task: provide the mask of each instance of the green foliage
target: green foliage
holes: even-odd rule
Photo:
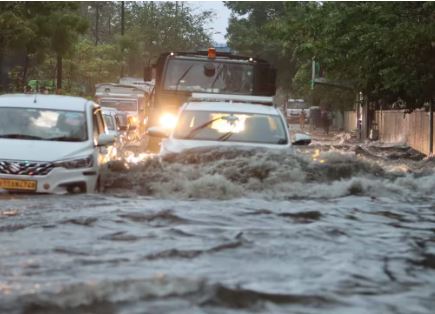
[[[379,100],[389,103],[400,98],[406,100],[409,105],[419,105],[434,96],[435,86],[435,2],[225,2],[233,12],[228,31],[229,44],[232,48],[247,54],[255,53],[273,62],[279,70],[279,85],[295,96],[313,100],[322,99],[327,103],[332,101],[342,108],[353,97],[352,93],[332,87],[318,86],[312,92],[309,87],[311,78],[311,61],[314,56],[325,71],[325,78],[331,81],[345,82],[354,88],[353,94],[361,91],[372,100]]]
[[[235,13],[230,20],[228,31],[228,35],[229,45],[234,49],[240,53],[264,58],[268,60],[281,70],[278,73],[278,84],[283,88],[293,92],[292,80],[301,64],[300,56],[305,55],[312,49],[312,45],[310,41],[307,19],[317,7],[318,3],[304,2],[224,2]]]
[[[210,44],[210,36],[205,29],[205,26],[212,16],[211,12],[203,12],[198,14],[194,14],[191,8],[182,3],[166,2],[134,2],[129,5],[127,13],[128,19],[127,30],[123,40],[119,41],[126,56],[126,61],[130,74],[140,74],[134,73],[135,69],[143,69],[144,66],[154,62],[161,53],[171,51],[191,51],[206,47]]]
[[[435,40],[435,8],[434,3],[424,2],[375,2],[371,3],[359,2],[352,3],[325,3],[321,16],[328,21],[321,33],[321,39],[318,44],[320,58],[324,60],[324,64],[331,76],[337,79],[345,79],[352,80],[355,88],[362,91],[373,100],[381,99],[389,103],[400,97],[410,104],[419,105],[430,98],[435,85],[434,76],[435,71],[434,48],[432,44]]]
[[[207,23],[213,16],[211,12],[197,13],[183,2],[124,2],[125,10],[125,34],[121,35],[121,2],[0,2],[0,65],[5,57],[14,60],[16,66],[9,71],[12,82],[8,90],[22,91],[24,83],[30,79],[47,80],[55,80],[58,67],[62,66],[63,71],[62,79],[63,93],[93,95],[95,83],[116,82],[120,76],[122,67],[124,76],[142,76],[144,66],[154,62],[160,53],[174,50],[191,50],[207,47],[210,43],[211,36],[206,28]]]

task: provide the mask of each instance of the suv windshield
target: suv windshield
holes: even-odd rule
[[[211,112],[209,111],[184,111],[181,115],[173,136],[179,139],[207,140],[214,141],[244,142],[271,144],[287,144],[288,140],[282,120],[279,116],[259,114],[245,113]]]
[[[27,139],[57,141],[69,141],[73,142],[84,141],[88,140],[86,119],[84,112],[58,110],[31,108],[20,108],[0,107],[0,138]]]
[[[235,94],[253,94],[253,84],[254,70],[253,65],[249,64],[222,62],[216,62],[182,59],[172,59],[168,61],[167,66],[164,83],[164,89],[178,91],[201,92]]]

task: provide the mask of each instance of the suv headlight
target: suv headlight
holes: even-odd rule
[[[92,167],[94,163],[94,159],[92,154],[88,156],[87,157],[74,159],[66,160],[55,162],[55,166],[58,167],[63,167],[67,169],[87,168]]]
[[[165,128],[170,129],[174,128],[177,122],[177,116],[171,113],[165,113],[160,116],[159,121],[160,126],[164,127]]]

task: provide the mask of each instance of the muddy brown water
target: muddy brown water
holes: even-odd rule
[[[297,153],[226,149],[193,151],[160,159],[151,155],[130,163],[122,162],[108,174],[105,193],[90,195],[22,195],[0,194],[0,313],[50,314],[91,313],[336,313],[432,313],[435,306],[435,180],[433,161],[420,159],[404,148],[329,146],[314,145]]]

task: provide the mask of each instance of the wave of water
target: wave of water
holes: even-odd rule
[[[257,149],[224,148],[210,149],[194,149],[180,154],[167,156],[163,158],[152,157],[138,163],[122,164],[112,171],[106,184],[109,192],[124,190],[132,191],[139,194],[167,198],[232,199],[242,197],[255,197],[273,199],[314,198],[330,198],[357,195],[375,197],[390,197],[407,199],[431,197],[435,184],[435,179],[432,161],[421,161],[413,165],[415,172],[407,165],[388,158],[373,158],[364,160],[352,151],[347,153],[339,150],[322,152],[311,149],[311,154],[303,153],[287,153]]]

